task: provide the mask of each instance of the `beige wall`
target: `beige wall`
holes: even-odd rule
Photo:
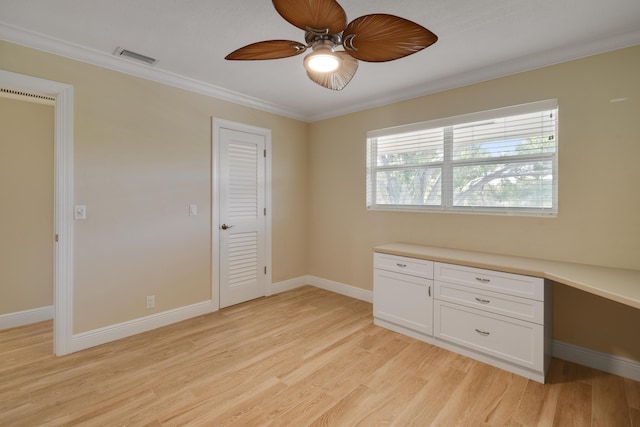
[[[275,282],[310,274],[370,290],[372,286],[372,247],[385,242],[402,241],[500,253],[640,269],[640,194],[636,189],[640,178],[639,157],[640,47],[617,51],[324,121],[307,124],[0,41],[0,68],[74,85],[75,100],[75,175],[76,202],[88,205],[88,220],[76,223],[74,311],[74,332],[81,332],[209,299],[210,295],[210,154],[212,116],[273,129],[273,278]],[[368,130],[550,98],[560,99],[560,212],[557,218],[512,217],[456,214],[368,212],[365,207],[365,137]],[[555,339],[640,360],[640,344],[633,326],[640,324],[640,312],[558,284],[554,290]],[[157,309],[144,310],[144,296],[155,293]],[[199,204],[199,217],[187,217],[189,203]],[[628,97],[627,102],[609,103],[611,98]]]
[[[53,150],[54,120],[53,107],[0,97],[0,279],[0,315],[53,305]]]
[[[87,220],[75,223],[74,290],[74,334],[207,300],[211,298],[211,117],[215,117],[272,129],[273,209],[273,280],[277,282],[306,274],[307,138],[308,124],[257,110],[199,95],[94,66],[0,41],[0,68],[74,85],[74,166],[75,204],[87,204]],[[156,309],[145,310],[145,295],[156,295]],[[188,206],[194,202],[199,208],[198,217],[188,217]]]
[[[309,274],[367,289],[372,289],[372,249],[374,245],[397,241],[626,268],[640,269],[640,168],[637,164],[640,154],[640,46],[626,49],[528,72],[315,123],[310,126],[310,157]],[[559,215],[555,218],[484,215],[366,211],[365,203],[365,134],[370,130],[519,104],[556,97],[559,102]],[[559,340],[640,360],[640,341],[637,330],[640,320],[640,310],[629,309],[574,290],[556,286],[554,337]],[[610,99],[627,97],[627,102],[611,103]]]

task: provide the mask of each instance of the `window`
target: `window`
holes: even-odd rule
[[[557,100],[551,100],[369,132],[367,137],[367,205],[369,209],[422,210],[547,215],[557,215]]]

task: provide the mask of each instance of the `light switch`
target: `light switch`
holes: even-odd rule
[[[189,216],[197,216],[197,205],[195,204],[190,204],[189,207]]]
[[[86,220],[86,205],[75,205],[74,208],[74,218],[77,220]]]

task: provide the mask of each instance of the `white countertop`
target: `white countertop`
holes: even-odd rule
[[[375,252],[383,253],[469,266],[545,278],[636,308],[640,308],[640,271],[596,266],[494,254],[402,243],[393,243],[374,247]]]

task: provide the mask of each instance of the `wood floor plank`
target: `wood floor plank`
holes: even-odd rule
[[[558,398],[553,424],[554,426],[563,427],[573,426],[577,427],[582,426],[590,426],[592,415],[592,387],[584,382],[580,381],[573,381],[562,384],[561,392]]]
[[[354,366],[352,370],[344,375],[333,379],[324,385],[323,389],[330,393],[334,397],[339,398],[348,394],[361,386],[366,378],[382,366],[391,358],[402,351],[407,345],[407,341],[396,334],[388,334],[385,340],[380,341],[386,344],[380,348],[368,353],[361,358],[358,364]]]
[[[629,403],[629,413],[630,417],[631,425],[635,427],[640,427],[640,382],[629,380],[631,379],[623,379],[625,388],[625,392],[628,405]]]
[[[413,400],[408,401],[406,406],[396,419],[391,422],[392,426],[400,427],[407,426],[429,426],[447,404],[466,376],[466,373],[450,366],[443,366],[431,375],[425,387],[417,393]]]
[[[336,400],[330,395],[323,390],[319,389],[314,393],[298,401],[291,409],[280,415],[271,422],[267,424],[238,424],[243,427],[248,425],[263,426],[261,425],[280,426],[303,426],[308,424],[310,420],[314,420],[318,418],[336,404]]]
[[[624,378],[623,380],[625,387],[625,392],[629,406],[632,408],[640,410],[640,382]]]
[[[403,412],[406,407],[407,403],[419,396],[420,391],[425,388],[428,382],[426,379],[414,375],[409,372],[403,374],[385,392],[378,392],[380,397],[366,412],[358,422],[357,425],[370,426],[384,426],[389,425]],[[425,405],[424,400],[417,404]]]
[[[480,397],[492,386],[496,379],[498,372],[497,368],[482,363],[478,363],[470,371],[466,373],[463,379],[439,412],[433,422],[434,424],[449,425],[454,421],[460,425],[471,425],[475,422],[479,422],[479,413]]]
[[[468,358],[373,325],[371,304],[307,286],[256,300],[63,357],[53,356],[52,321],[0,331],[0,426],[208,426],[212,425],[255,426],[420,426],[439,425],[486,426],[640,426],[640,383],[553,358],[546,384],[539,384]]]
[[[350,393],[341,399],[333,406],[326,411],[319,417],[308,425],[313,427],[324,426],[344,426],[355,425],[361,417],[371,405],[367,403],[375,401],[376,392],[363,385],[360,385]]]
[[[619,425],[623,426],[631,424],[629,406],[627,400],[623,378],[598,372],[594,370],[594,376],[591,380],[592,386],[592,426],[597,427],[607,427],[613,425]]]
[[[502,370],[498,370],[495,381],[492,386],[485,391],[479,398],[479,407],[480,411],[477,419],[485,426],[503,426],[512,424],[516,412],[512,409],[517,407],[524,394],[526,386],[529,381],[525,378]]]

